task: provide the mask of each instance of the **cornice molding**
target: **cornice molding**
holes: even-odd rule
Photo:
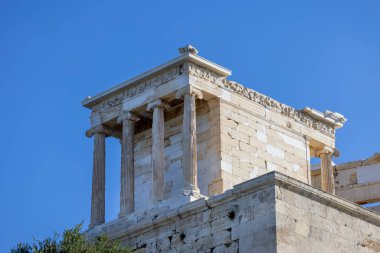
[[[167,110],[171,107],[170,106],[167,102],[160,99],[153,101],[149,103],[148,104],[146,108],[146,111],[152,111],[156,108],[164,108],[162,109]]]
[[[107,137],[112,135],[112,129],[104,125],[98,125],[94,127],[93,127],[86,131],[86,133],[85,133],[88,138],[90,138],[95,134],[103,134]]]
[[[177,91],[175,96],[177,100],[178,99],[183,99],[186,94],[192,95],[193,96],[197,99],[203,99],[203,95],[202,91],[196,88],[191,85],[189,85]]]

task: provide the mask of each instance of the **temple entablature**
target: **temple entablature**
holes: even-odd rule
[[[177,206],[204,197],[221,194],[235,185],[274,170],[291,176],[311,185],[310,157],[320,157],[328,180],[324,190],[335,189],[331,184],[331,157],[337,154],[335,146],[335,130],[343,126],[346,120],[341,114],[328,111],[323,113],[307,107],[301,110],[295,109],[233,81],[226,79],[231,75],[231,71],[197,55],[198,51],[191,44],[179,49],[180,56],[138,76],[120,84],[93,97],[88,97],[82,102],[83,106],[91,110],[91,129],[86,133],[88,137],[94,136],[94,156],[91,227],[104,223],[104,211],[105,139],[110,136],[120,139],[122,152],[121,167],[120,218],[149,209],[164,206]],[[330,154],[320,150],[331,150]]]

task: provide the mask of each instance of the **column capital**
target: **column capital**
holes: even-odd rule
[[[108,127],[104,125],[98,125],[96,126],[95,126],[86,131],[86,136],[89,138],[93,136],[93,135],[97,133],[104,134],[107,136],[110,136],[112,132],[111,128]]]
[[[182,99],[187,94],[191,95],[195,97],[195,99],[203,99],[203,93],[198,89],[190,85],[187,86],[177,91],[175,96],[177,100],[178,99]]]
[[[336,149],[326,146],[325,146],[321,148],[320,148],[315,151],[315,155],[319,157],[324,154],[329,155],[336,157],[339,157],[340,156],[340,152]]]
[[[164,101],[160,99],[153,101],[148,103],[146,110],[147,111],[151,111],[158,107],[163,109],[166,110],[170,108],[170,105]]]
[[[129,112],[122,112],[117,119],[117,121],[119,124],[125,121],[126,120],[128,120],[136,122],[140,120],[140,118],[136,114]]]
[[[305,135],[304,134],[304,139],[308,142],[312,141],[313,138],[309,137],[311,136]]]

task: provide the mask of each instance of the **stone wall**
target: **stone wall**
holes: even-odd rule
[[[308,144],[303,136],[295,133],[290,130],[272,123],[270,120],[266,120],[256,116],[254,112],[244,108],[237,108],[226,101],[221,100],[221,150],[221,165],[223,184],[223,190],[230,189],[234,185],[259,176],[274,170],[284,173],[304,182],[309,182],[309,169],[310,157]]]
[[[380,252],[380,231],[379,222],[380,215],[374,213],[352,203],[322,192],[317,191],[308,186],[305,190],[297,190],[279,185],[276,190],[276,235],[278,252],[375,252]]]
[[[282,252],[367,252],[380,252],[380,215],[344,200],[321,191],[306,184],[274,171],[243,183],[236,185],[230,190],[221,195],[195,201],[174,209],[167,207],[148,211],[143,214],[133,215],[93,228],[87,232],[88,237],[93,239],[100,233],[107,233],[111,239],[116,239],[135,252]]]
[[[236,252],[275,252],[275,185],[261,185],[262,179],[258,178],[255,185],[243,186],[237,186],[233,191],[229,191],[222,195],[212,197],[208,199],[200,199],[175,209],[163,208],[148,211],[143,214],[126,217],[95,228],[88,232],[88,236],[93,239],[96,234],[103,232],[107,233],[110,238],[119,240],[127,247],[136,252]]]

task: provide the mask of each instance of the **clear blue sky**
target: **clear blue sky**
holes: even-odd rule
[[[30,242],[33,236],[41,238],[84,220],[86,228],[89,222],[90,206],[92,151],[92,140],[85,137],[84,132],[89,126],[89,111],[79,104],[86,95],[93,95],[177,56],[177,48],[190,42],[199,49],[200,55],[232,70],[231,79],[297,108],[309,106],[322,111],[328,109],[342,113],[348,118],[346,126],[337,132],[337,146],[343,155],[335,161],[341,162],[365,158],[380,150],[380,1],[152,1],[0,1],[0,89],[1,93],[0,156],[0,252],[6,252],[19,241]],[[107,162],[107,220],[116,217],[118,210],[120,149],[117,141],[109,139]]]

